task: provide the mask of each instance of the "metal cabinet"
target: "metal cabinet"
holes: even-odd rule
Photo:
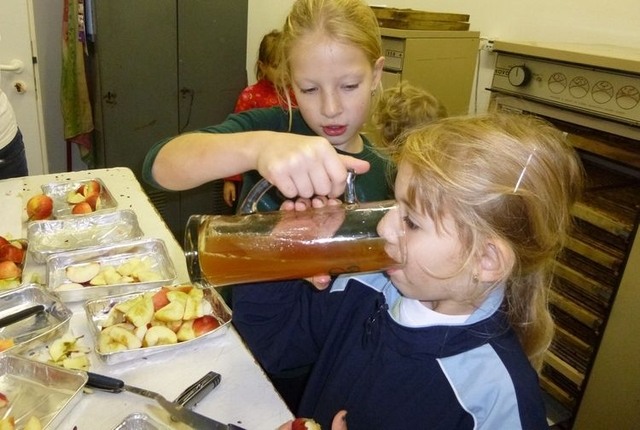
[[[467,31],[431,31],[382,28],[381,32],[385,63],[383,75],[383,86],[387,88],[402,80],[427,90],[439,99],[446,107],[450,115],[467,114],[474,78],[479,45],[479,32]]]
[[[204,0],[94,0],[92,15],[95,31],[94,41],[89,44],[89,70],[94,102],[95,141],[98,167],[129,166],[140,180],[143,160],[150,147],[158,141],[184,132],[222,121],[233,109],[237,96],[247,83],[246,70],[247,0]],[[148,195],[177,239],[181,241],[186,220],[192,213],[211,213],[220,211],[223,205],[220,181],[186,192],[172,193],[162,192],[143,185]]]

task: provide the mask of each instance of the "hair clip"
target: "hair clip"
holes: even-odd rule
[[[520,174],[515,186],[513,190],[513,194],[517,192],[522,181],[527,168],[537,148],[534,148],[532,152],[530,153],[524,166]]]

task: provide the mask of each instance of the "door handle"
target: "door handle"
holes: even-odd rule
[[[0,71],[11,71],[17,73],[21,73],[24,67],[24,63],[21,60],[17,59],[12,59],[9,64],[0,64]]]

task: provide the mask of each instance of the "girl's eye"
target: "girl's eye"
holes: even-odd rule
[[[301,93],[304,94],[309,94],[314,92],[315,90],[316,92],[316,88],[300,88]]]
[[[403,220],[407,227],[411,230],[416,230],[420,227],[418,225],[413,222],[409,216],[405,216],[404,215]]]
[[[352,84],[348,85],[344,85],[344,88],[347,90],[354,90],[358,89],[359,85],[360,84]]]

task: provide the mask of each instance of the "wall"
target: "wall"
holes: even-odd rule
[[[546,0],[528,1],[482,0],[449,0],[445,2],[437,0],[388,0],[383,2],[369,0],[368,4],[438,12],[464,13],[470,15],[471,30],[480,31],[482,37],[512,41],[565,42],[593,44],[606,44],[633,47],[640,46],[640,34],[637,30],[637,24],[640,20],[640,3],[636,0],[617,0],[604,3],[598,0],[584,0],[578,3],[569,1]],[[253,82],[253,67],[257,54],[257,49],[262,35],[273,28],[279,28],[294,0],[249,0],[248,27],[247,67],[249,80]],[[478,85],[471,100],[471,111],[481,112],[487,109],[489,93],[484,89],[490,85],[495,54],[480,50],[479,55]]]

